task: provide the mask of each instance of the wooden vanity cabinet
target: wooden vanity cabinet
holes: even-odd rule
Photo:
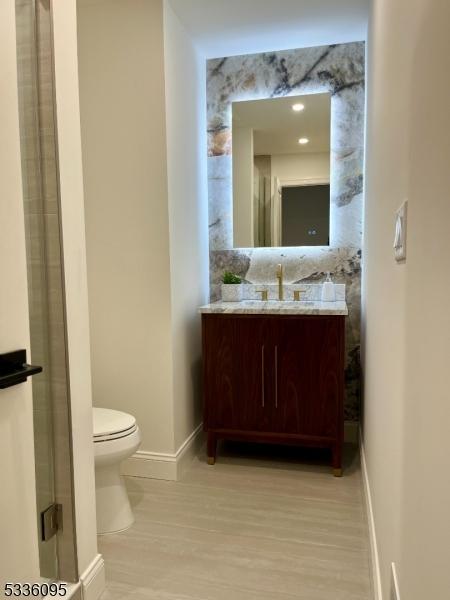
[[[335,475],[340,475],[342,466],[345,316],[299,315],[265,315],[215,313],[202,315],[204,392],[204,428],[208,436],[208,462],[215,463],[217,440],[221,438],[330,448],[332,452],[332,464]]]

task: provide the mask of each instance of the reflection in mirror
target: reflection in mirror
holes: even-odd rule
[[[232,106],[233,180],[233,238],[235,248],[329,245],[330,195],[330,93],[262,100],[234,102]]]

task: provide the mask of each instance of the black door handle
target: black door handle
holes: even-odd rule
[[[43,368],[40,366],[27,364],[26,354],[26,350],[19,350],[7,353],[0,354],[0,389],[6,388],[25,382],[29,376],[42,372]]]

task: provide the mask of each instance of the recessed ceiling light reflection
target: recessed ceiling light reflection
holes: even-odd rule
[[[303,137],[298,140],[298,142],[299,144],[304,145],[309,143],[309,139],[305,137]]]
[[[297,104],[292,105],[292,110],[296,112],[300,112],[304,110],[305,107],[304,104],[300,103],[295,103]]]

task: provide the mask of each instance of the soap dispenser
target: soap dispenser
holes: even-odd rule
[[[331,302],[335,301],[335,288],[334,284],[331,279],[330,274],[330,272],[327,272],[327,276],[326,280],[323,284],[322,287],[322,301],[325,302]]]

